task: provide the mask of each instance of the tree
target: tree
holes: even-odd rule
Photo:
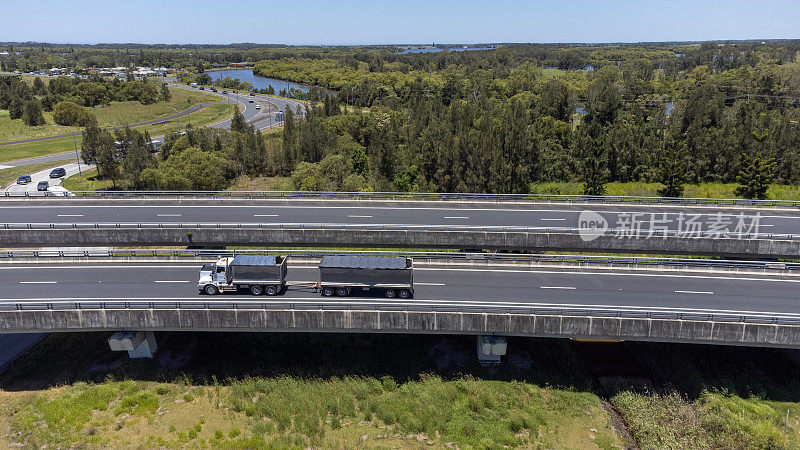
[[[774,173],[775,159],[765,159],[760,152],[753,157],[743,153],[742,158],[742,165],[736,180],[740,185],[735,190],[735,195],[749,199],[757,199],[762,200],[767,198],[767,191],[771,182],[774,180]]]
[[[92,120],[91,114],[83,107],[75,103],[68,101],[60,101],[53,109],[53,119],[55,123],[59,125],[70,126],[72,125],[85,126]]]
[[[24,104],[23,100],[19,97],[14,97],[10,102],[8,110],[9,110],[9,115],[10,119],[18,119],[22,117],[24,109]]]
[[[669,149],[669,153],[665,158],[660,167],[658,181],[665,186],[658,190],[658,195],[662,197],[670,197],[675,198],[683,196],[684,186],[687,180],[685,157],[686,159],[685,147],[675,144]]]
[[[42,111],[41,107],[38,100],[28,100],[24,105],[22,118],[24,123],[29,126],[38,126],[46,124]]]
[[[165,102],[169,102],[170,101],[172,97],[171,92],[166,84],[162,84],[161,87],[161,100]]]
[[[130,146],[127,150],[126,155],[122,162],[122,176],[128,181],[129,185],[135,189],[139,189],[143,187],[143,182],[141,178],[142,172],[148,168],[154,167],[155,163],[151,153],[147,147],[137,142]]]
[[[236,132],[242,133],[247,129],[247,124],[243,116],[237,107],[235,108],[234,115],[231,121],[231,131]]]
[[[96,121],[92,120],[84,129],[81,145],[81,159],[87,164],[95,164],[98,168],[98,175],[102,178],[114,179],[115,171],[113,164],[115,150],[114,139],[108,131],[99,128]],[[108,173],[105,172],[108,168]]]

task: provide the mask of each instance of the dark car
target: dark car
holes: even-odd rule
[[[229,93],[225,90],[224,90],[220,93],[225,94]]]
[[[24,175],[19,177],[16,183],[19,185],[25,185],[31,182],[32,180],[30,175]]]
[[[253,103],[254,102],[251,98],[249,101],[249,103]]]
[[[47,191],[49,186],[49,183],[46,181],[40,181],[37,186],[37,191]]]
[[[57,168],[52,170],[49,176],[51,178],[58,178],[65,177],[66,175],[66,170],[63,168]]]
[[[199,90],[204,90],[204,87],[200,86],[202,87],[199,87]]]

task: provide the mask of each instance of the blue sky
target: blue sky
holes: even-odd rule
[[[0,22],[0,41],[29,41],[95,43],[104,42],[177,43],[220,43],[243,42],[301,44],[469,43],[476,42],[623,42],[744,39],[800,38],[800,0],[580,0],[558,1],[467,0],[453,1],[418,0],[266,1],[244,0],[234,2],[199,0],[188,2],[143,0],[133,1],[103,0],[40,1],[0,0],[0,9],[5,17]]]

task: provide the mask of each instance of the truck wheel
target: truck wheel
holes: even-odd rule
[[[331,287],[324,287],[322,290],[322,295],[325,296],[333,296],[335,292],[333,288]]]
[[[398,296],[403,299],[407,299],[411,297],[411,293],[410,290],[406,289],[402,289],[398,291]]]
[[[209,295],[214,295],[218,293],[219,291],[217,287],[211,284],[207,285],[204,288],[205,293]]]
[[[346,296],[349,294],[349,290],[347,288],[341,287],[336,289],[336,295],[341,297]]]
[[[259,296],[264,294],[264,289],[262,286],[258,285],[252,285],[250,289],[251,294],[254,295]]]
[[[393,289],[387,289],[384,291],[385,297],[390,298],[395,298],[397,294],[395,290]]]
[[[266,294],[270,296],[274,296],[277,295],[278,291],[277,287],[273,285],[271,285],[266,287]]]

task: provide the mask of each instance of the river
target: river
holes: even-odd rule
[[[277,94],[280,90],[295,89],[304,92],[309,92],[311,86],[280,80],[253,75],[252,69],[231,69],[229,70],[210,71],[206,73],[214,80],[221,79],[229,76],[229,77],[252,83],[253,87],[257,89],[268,89],[271,85]]]

